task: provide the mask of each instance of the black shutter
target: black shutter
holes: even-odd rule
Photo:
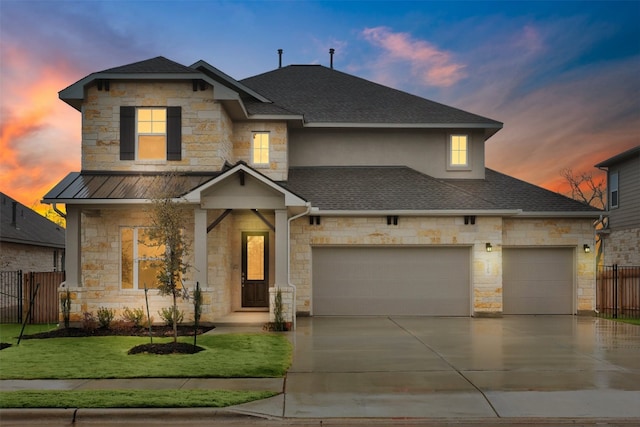
[[[181,160],[181,107],[167,107],[167,160]]]
[[[127,106],[120,106],[120,160],[135,160],[135,107]]]

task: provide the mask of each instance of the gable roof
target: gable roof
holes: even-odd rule
[[[635,147],[614,156],[595,165],[596,168],[605,168],[624,161],[634,157],[640,157],[640,145]]]
[[[1,192],[0,192],[0,242],[6,242],[57,248],[65,248],[65,229],[61,226],[53,222]],[[15,213],[15,223],[13,222],[14,214],[14,205],[16,210]]]
[[[332,69],[319,65],[290,65],[276,70],[245,79],[240,81],[272,101],[273,105],[290,112],[302,114],[307,125],[323,126],[338,124],[343,127],[347,125],[388,125],[421,127],[488,128],[493,134],[503,126],[500,122],[445,105]],[[251,104],[246,106],[250,113],[261,114],[270,107]]]
[[[314,207],[318,207],[322,214],[353,212],[359,213],[393,211],[409,214],[416,212],[435,214],[460,214],[465,211],[469,214],[502,215],[527,215],[543,216],[552,215],[597,217],[602,211],[561,195],[488,169],[484,180],[452,179],[436,179],[407,167],[295,167],[290,169],[286,187],[308,199]]]
[[[168,59],[162,56],[157,57],[120,66],[115,67],[94,73],[93,74],[107,73],[114,74],[137,74],[141,73],[150,74],[148,73],[163,74],[165,73],[170,74],[183,73],[196,75],[201,73],[196,70]]]

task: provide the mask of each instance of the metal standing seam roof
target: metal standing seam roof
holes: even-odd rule
[[[0,242],[7,242],[47,247],[60,248],[65,248],[65,229],[61,226],[53,222],[8,196],[0,192]],[[13,203],[16,202],[16,223],[12,224],[13,216]]]
[[[193,173],[180,175],[151,173],[95,172],[73,172],[68,175],[44,196],[43,201],[46,202],[82,200],[145,200],[152,199],[154,191],[159,188],[174,188],[176,198],[187,193],[212,179],[220,173]]]

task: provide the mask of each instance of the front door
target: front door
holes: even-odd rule
[[[268,307],[269,249],[268,232],[243,232],[242,235],[242,307]]]

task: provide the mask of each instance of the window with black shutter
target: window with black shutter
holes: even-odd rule
[[[181,160],[181,107],[136,107],[122,106],[120,110],[121,123],[120,128],[120,160]]]

